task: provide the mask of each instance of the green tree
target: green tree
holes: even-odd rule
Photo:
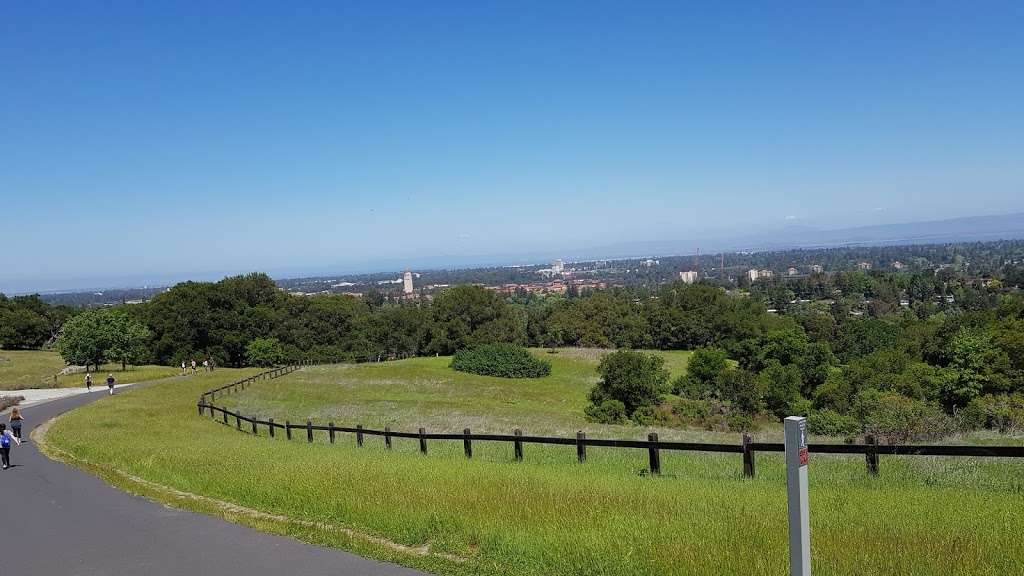
[[[99,366],[106,360],[108,330],[105,321],[103,309],[89,309],[75,316],[66,322],[57,341],[57,348],[65,362],[74,365]]]
[[[773,359],[765,369],[760,372],[759,377],[765,404],[768,410],[780,419],[789,416],[805,413],[809,407],[808,403],[801,395],[801,376],[799,368],[795,365],[783,365]]]
[[[757,374],[738,368],[727,368],[719,373],[716,385],[722,398],[729,401],[738,409],[747,415],[756,415],[765,407]]]
[[[430,351],[445,354],[451,354],[458,350],[482,344],[499,342],[520,343],[525,340],[525,336],[510,307],[499,295],[480,286],[470,285],[459,285],[442,291],[434,300],[431,308],[432,321]]]
[[[271,367],[284,362],[284,350],[280,342],[275,338],[256,338],[250,342],[246,347],[246,355],[250,365],[262,367]]]
[[[600,407],[608,400],[617,400],[623,404],[626,414],[631,417],[638,408],[657,404],[668,390],[669,373],[664,367],[664,360],[659,356],[631,350],[620,350],[604,355],[597,368],[601,379],[590,392],[589,398],[592,404]]]
[[[104,335],[104,347],[103,355],[106,359],[121,362],[123,371],[128,364],[138,364],[148,357],[151,334],[147,327],[123,310],[113,309],[105,311],[101,316]]]
[[[696,349],[690,357],[687,366],[687,373],[679,377],[673,384],[673,392],[679,395],[694,399],[718,396],[717,386],[719,377],[728,367],[727,353],[719,348],[709,347]]]

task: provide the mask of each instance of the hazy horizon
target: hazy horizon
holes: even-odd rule
[[[966,5],[954,2],[723,8],[712,5],[575,3],[342,5],[314,2],[286,8],[276,3],[147,5],[117,1],[98,6],[69,3],[8,5],[1,20],[0,120],[6,136],[0,140],[0,291],[21,292],[125,286],[260,270],[354,270],[380,263],[535,258],[634,244],[675,245],[772,233],[790,227],[829,229],[1024,212],[1024,76],[1015,73],[1024,57],[1020,2]]]

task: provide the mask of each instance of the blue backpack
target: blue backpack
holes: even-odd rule
[[[4,431],[0,436],[0,447],[5,448],[10,448],[10,437],[8,432]]]

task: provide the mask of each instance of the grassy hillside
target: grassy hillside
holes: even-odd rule
[[[0,390],[12,390],[30,388],[56,388],[84,386],[84,373],[62,375],[53,379],[66,365],[57,352],[48,350],[0,350]],[[180,370],[171,367],[157,366],[130,366],[123,371],[120,364],[107,364],[93,371],[94,384],[103,384],[108,373],[112,373],[119,383],[133,383],[163,378],[177,374]]]
[[[256,414],[263,418],[327,421],[372,427],[414,430],[421,426],[437,432],[460,431],[467,427],[479,432],[509,433],[516,428],[538,434],[571,435],[582,428],[590,433],[636,436],[647,432],[635,427],[594,425],[585,421],[583,410],[587,403],[587,394],[598,379],[596,367],[601,355],[607,352],[587,349],[563,349],[554,354],[536,350],[532,352],[552,362],[552,375],[542,378],[510,379],[463,373],[448,368],[450,357],[430,357],[391,362],[313,367],[225,398],[223,402],[245,414]],[[666,358],[666,365],[674,375],[685,373],[689,351],[656,352]],[[688,435],[706,436],[704,432],[692,431]],[[664,431],[677,437],[682,431]]]
[[[464,459],[460,442],[431,442],[429,456],[420,456],[414,440],[398,440],[390,453],[376,437],[358,449],[350,435],[331,445],[320,435],[315,443],[252,436],[196,415],[195,401],[200,392],[244,373],[225,370],[107,397],[60,418],[49,432],[48,441],[82,465],[114,483],[158,499],[319,544],[336,546],[444,574],[503,575],[757,575],[786,573],[785,475],[778,455],[759,455],[757,479],[742,479],[739,455],[663,454],[664,477],[638,476],[645,465],[644,452],[591,448],[587,464],[576,464],[573,447],[526,447],[525,462],[513,462],[510,446],[478,443],[473,460]],[[882,457],[880,477],[867,477],[862,458],[815,456],[811,463],[811,524],[815,574],[832,575],[879,575],[1024,574],[1024,491],[1022,463],[965,459]],[[429,379],[431,361],[409,375]],[[208,500],[162,490],[158,485],[212,498]],[[401,386],[387,381],[378,374],[378,385]]]

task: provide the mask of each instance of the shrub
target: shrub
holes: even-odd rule
[[[632,416],[637,409],[644,406],[652,406],[660,402],[668,387],[667,383],[669,374],[663,367],[664,361],[660,356],[629,350],[620,350],[604,356],[599,363],[598,371],[602,378],[591,391],[589,397],[592,404],[599,406],[608,399],[617,400],[623,404],[627,415]]]
[[[959,413],[962,424],[969,428],[987,428],[996,429],[1003,433],[1024,429],[1024,394],[1016,393],[1015,394],[987,395],[975,399]]]
[[[870,406],[862,405],[861,409],[864,414],[864,431],[884,438],[891,443],[898,443],[939,439],[952,434],[956,431],[955,423],[938,405],[891,393],[885,393],[873,397]]]
[[[623,424],[627,422],[626,410],[625,406],[621,401],[612,399],[606,399],[598,405],[592,404],[585,408],[585,413],[588,420],[599,423],[608,424]]]
[[[783,365],[774,360],[769,362],[767,366],[759,375],[764,401],[767,409],[780,419],[789,416],[804,413],[808,404],[800,393],[802,383],[800,369],[793,364]]]
[[[831,409],[815,410],[809,414],[807,420],[807,429],[812,434],[830,436],[846,437],[856,435],[861,431],[861,427],[856,418],[852,416],[841,414]]]
[[[750,415],[755,415],[763,409],[763,402],[760,385],[757,376],[749,371],[737,368],[729,368],[719,373],[717,380],[717,386],[722,399],[730,401],[738,410]]]
[[[551,371],[551,362],[537,358],[524,348],[513,344],[497,343],[482,345],[456,352],[450,364],[451,368],[459,371],[483,375],[510,378],[537,378],[549,375]]]

